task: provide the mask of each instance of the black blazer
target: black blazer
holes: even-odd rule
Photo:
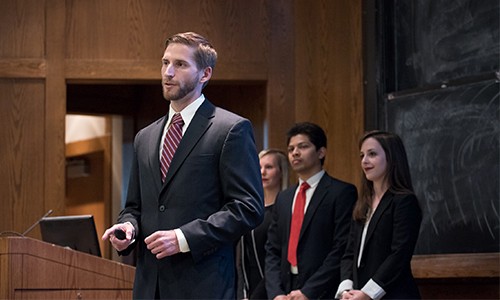
[[[422,215],[416,196],[412,194],[396,195],[390,192],[386,192],[377,207],[368,228],[361,263],[358,269],[357,264],[364,223],[352,221],[348,244],[342,262],[342,280],[349,279],[353,280],[355,289],[361,289],[371,278],[387,292],[383,299],[419,299],[420,295],[411,271],[411,260],[418,237]]]
[[[268,299],[265,287],[265,281],[263,276],[265,271],[265,258],[266,254],[265,249],[265,244],[267,241],[267,237],[268,229],[272,219],[272,212],[274,208],[274,204],[265,207],[264,220],[258,227],[243,236],[240,240],[239,248],[240,254],[238,263],[239,271],[238,275],[240,276],[239,281],[238,299]]]
[[[299,275],[298,280],[301,292],[310,299],[327,298],[333,298],[335,290],[339,283],[340,275],[340,261],[346,245],[349,228],[349,221],[352,215],[353,206],[357,197],[357,192],[354,185],[337,180],[325,173],[321,179],[312,197],[306,212],[300,234],[297,251]],[[268,241],[266,245],[266,287],[269,299],[281,294],[287,294],[291,291],[290,272],[290,264],[287,259],[288,245],[293,200],[297,184],[295,186],[279,193],[276,201],[271,224],[268,233]]]
[[[258,158],[251,123],[247,120],[225,110],[217,108],[206,99],[195,114],[184,135],[172,160],[165,182],[161,182],[159,154],[162,133],[167,117],[162,118],[140,131],[134,140],[134,154],[126,205],[119,217],[118,222],[130,222],[135,226],[138,255],[134,288],[134,298],[154,299],[157,279],[161,298],[185,299],[189,298],[222,299],[235,298],[235,268],[234,245],[241,236],[261,223],[263,216],[263,192]],[[180,227],[190,247],[190,252],[178,254],[158,260],[145,246],[144,238],[158,230],[172,230]],[[123,253],[130,252],[135,243]]]

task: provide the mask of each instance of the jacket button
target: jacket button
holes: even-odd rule
[[[165,206],[164,205],[160,205],[159,210],[161,211],[159,212],[164,212],[165,210]]]

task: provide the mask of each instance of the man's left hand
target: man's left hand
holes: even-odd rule
[[[293,300],[308,300],[308,296],[307,298],[300,290],[292,290],[288,295],[288,299]]]
[[[177,237],[174,230],[169,230],[167,231],[157,231],[146,238],[145,241],[147,248],[154,254],[155,254],[157,259],[162,259],[162,258],[176,254],[180,252],[180,249]]]

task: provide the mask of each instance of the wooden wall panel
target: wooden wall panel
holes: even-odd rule
[[[212,1],[183,0],[161,1],[156,0],[130,1],[125,2],[118,0],[99,1],[95,0],[85,1],[69,0],[66,6],[66,47],[67,69],[70,78],[145,79],[158,79],[161,57],[163,53],[165,39],[174,33],[186,31],[195,31],[207,37],[218,50],[220,58],[213,79],[264,79],[267,73],[265,62],[267,58],[265,44],[267,35],[267,19],[265,1],[226,0]],[[103,68],[99,61],[103,61],[107,67]],[[134,76],[130,67],[136,72]],[[129,76],[124,78],[123,73]],[[134,61],[139,64],[134,66]]]
[[[0,58],[4,59],[9,58],[43,58],[45,53],[45,21],[44,10],[45,2],[37,0],[2,0],[0,3],[0,35],[2,42],[0,49]]]
[[[358,140],[363,132],[363,112],[362,59],[362,34],[361,17],[362,9],[360,1],[342,0],[337,1],[321,0],[316,1],[296,0],[296,7],[295,58],[296,66],[295,73],[296,121],[313,121],[324,128],[328,137],[328,150],[325,167],[330,174],[344,180],[359,184],[360,177]]]
[[[39,125],[44,123],[44,83],[40,80],[30,80],[0,79],[0,171],[0,190],[2,218],[0,218],[0,231],[15,231],[21,233],[25,230],[48,210],[44,202],[44,148],[44,127]]]
[[[36,0],[2,0],[0,3],[0,35],[1,39],[0,54],[0,78],[44,78],[46,69],[45,58],[45,32],[46,28],[45,19],[45,2]]]
[[[295,36],[294,32],[295,20],[294,15],[295,7],[290,0],[279,0],[274,1],[268,1],[269,37],[267,46],[269,50],[266,58],[268,71],[267,82],[268,88],[267,92],[266,111],[266,122],[268,126],[268,140],[270,148],[278,148],[286,152],[287,147],[286,142],[286,133],[295,121],[295,78],[294,74],[295,70]]]
[[[45,47],[45,2],[34,0],[5,0],[0,2],[0,34],[2,42],[0,48],[0,170],[0,202],[3,215],[0,221],[0,231],[8,231],[23,232],[49,209],[45,202],[44,191],[44,175],[45,160],[44,133],[45,109],[44,105]]]
[[[361,38],[361,4],[356,1],[256,0],[227,0],[209,1],[187,0],[152,0],[132,1],[110,0],[1,0],[0,5],[0,33],[3,41],[0,47],[0,79],[15,83],[11,89],[24,89],[24,81],[14,80],[36,78],[40,92],[30,100],[37,100],[39,117],[32,126],[41,131],[44,138],[42,159],[28,159],[26,163],[37,165],[42,171],[38,184],[46,208],[56,209],[58,215],[64,213],[64,117],[66,110],[66,83],[143,83],[160,82],[160,59],[163,51],[165,38],[174,33],[184,31],[196,31],[208,37],[219,51],[219,61],[212,79],[218,83],[242,85],[258,81],[262,94],[247,96],[249,102],[255,97],[265,104],[256,111],[241,114],[261,118],[266,124],[269,146],[286,150],[285,133],[294,122],[308,120],[316,122],[325,127],[331,142],[326,168],[334,175],[354,182],[357,172],[357,140],[362,131]],[[8,188],[18,190],[22,193],[30,193],[31,185],[23,183]],[[0,196],[9,201],[10,211],[14,212],[15,199],[0,191]],[[5,124],[0,134],[9,134],[11,124]],[[15,226],[26,227],[31,221],[27,218]],[[13,98],[1,105],[10,105],[21,98]],[[246,109],[244,104],[236,103],[237,108]],[[32,213],[40,216],[44,209]],[[24,105],[19,113],[24,117]],[[24,148],[17,152],[32,151]]]
[[[163,6],[169,6],[169,1],[156,1],[156,5],[150,1],[123,1],[117,0],[103,1],[93,0],[87,1],[71,0],[66,2],[66,58],[71,59],[114,59],[118,60],[129,59],[148,59],[161,55],[162,48],[161,19],[161,12],[165,10]]]
[[[44,146],[45,152],[44,163],[44,199],[47,207],[54,210],[54,215],[64,215],[65,178],[65,127],[66,105],[66,80],[64,72],[65,65],[64,60],[65,49],[64,48],[65,32],[64,28],[65,20],[65,1],[59,0],[46,0],[45,10],[46,26],[45,46],[46,52],[47,71],[45,83],[45,95],[44,110],[45,118],[44,123],[39,125],[44,127],[44,136],[45,142]]]
[[[214,84],[207,86],[204,93],[207,99],[216,105],[240,115],[250,120],[252,123],[254,131],[254,136],[256,143],[257,151],[260,151],[263,147],[264,142],[263,123],[265,117],[266,91],[266,85],[262,82],[255,82],[257,83],[242,85],[223,85],[225,84],[217,85]]]

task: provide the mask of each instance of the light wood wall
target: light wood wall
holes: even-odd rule
[[[342,179],[357,183],[359,176],[357,140],[363,129],[363,109],[361,45],[361,2],[349,0],[218,0],[210,1],[188,0],[140,0],[134,1],[106,0],[1,0],[0,5],[0,158],[0,196],[2,215],[0,222],[0,231],[23,231],[49,209],[54,209],[54,215],[65,214],[65,158],[64,129],[66,109],[66,84],[156,81],[160,79],[160,62],[165,38],[174,33],[184,31],[196,31],[209,38],[218,50],[219,59],[213,80],[227,82],[266,82],[264,119],[268,125],[269,146],[285,149],[285,132],[297,121],[313,121],[324,127],[328,135],[329,145],[326,167],[329,173]]]
[[[328,151],[325,162],[325,169],[332,175],[339,178],[359,185],[361,177],[358,142],[364,130],[363,118],[364,114],[363,88],[362,81],[362,12],[361,1],[297,1],[297,6],[295,14],[295,64],[294,77],[296,117],[295,121],[312,121],[323,127],[327,135],[328,141]]]

